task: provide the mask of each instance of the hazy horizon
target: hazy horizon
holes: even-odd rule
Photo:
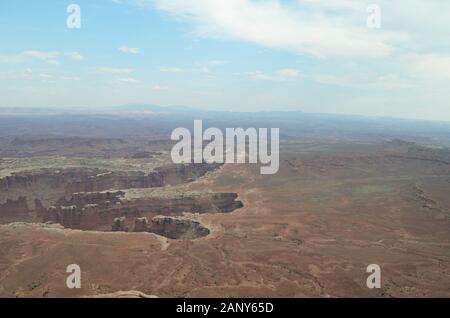
[[[118,112],[112,113],[116,115],[123,113],[125,116],[127,112],[125,109],[119,109],[129,106],[146,106],[151,107],[166,108],[169,110],[180,108],[185,108],[191,110],[197,110],[203,112],[233,113],[252,114],[289,113],[302,113],[306,115],[356,117],[361,119],[378,120],[388,120],[420,122],[427,122],[431,124],[450,124],[450,119],[432,119],[383,115],[372,115],[331,112],[324,112],[304,111],[300,109],[290,110],[281,110],[283,109],[261,111],[257,110],[236,110],[208,109],[185,105],[162,105],[138,103],[129,103],[131,104],[93,107],[86,106],[72,107],[49,106],[47,107],[14,107],[0,106],[0,111],[5,110],[12,110],[19,111],[16,113],[20,114],[20,110],[52,111],[69,112],[67,113],[73,112],[90,111],[86,114],[106,114],[103,112],[114,110]],[[151,111],[140,110],[142,114],[151,113]],[[132,113],[139,113],[139,111],[133,110]],[[159,114],[156,111],[155,114]]]
[[[289,111],[427,120],[450,121],[449,90],[450,59],[448,31],[450,27],[450,4],[437,1],[376,1],[380,9],[380,28],[368,28],[369,1],[277,0],[260,1],[244,0],[221,1],[191,0],[102,0],[94,3],[87,1],[48,1],[41,3],[19,1],[2,1],[0,8],[0,90],[2,108],[56,108],[81,108],[98,109],[129,104],[151,104],[164,106],[187,105],[207,111],[261,112],[274,111]],[[68,7],[73,2],[81,8],[81,28],[67,28]]]

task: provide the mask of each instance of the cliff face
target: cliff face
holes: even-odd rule
[[[135,219],[134,232],[147,232],[148,230],[148,219],[145,217],[141,218],[137,218]]]
[[[209,230],[196,221],[171,217],[180,216],[183,212],[198,213],[227,213],[243,207],[242,202],[238,201],[235,193],[181,193],[161,191],[159,195],[125,199],[126,192],[112,189],[150,188],[189,183],[220,167],[220,164],[204,164],[171,165],[160,167],[149,173],[137,172],[107,172],[96,169],[73,168],[60,170],[44,169],[32,172],[19,173],[0,179],[0,222],[14,222],[32,219],[34,222],[57,223],[67,228],[85,230],[125,232],[129,229],[138,232],[151,232],[171,238],[194,238],[209,235]]]
[[[58,223],[67,228],[84,230],[88,230],[111,231],[111,225],[116,218],[125,217],[132,218],[141,216],[137,209],[130,207],[116,207],[104,209],[96,204],[89,204],[84,206],[79,207],[75,205],[71,206],[53,206],[47,209],[40,211],[42,222]]]
[[[171,239],[192,239],[206,236],[210,234],[210,230],[199,223],[199,222],[187,219],[181,219],[166,217],[154,217],[148,226],[147,231],[160,235],[164,236]]]
[[[237,200],[237,193],[204,193],[206,194],[184,195],[173,197],[158,197],[137,199],[127,204],[136,208],[143,212],[148,211],[159,214],[175,214],[183,212],[200,213],[227,213],[243,207],[242,202]]]
[[[31,211],[29,210],[28,205],[26,198],[27,197],[20,197],[16,200],[13,200],[9,199],[3,204],[0,205],[0,217],[7,218],[19,216],[22,217],[28,216],[28,215]]]
[[[9,192],[15,190],[26,190],[34,185],[44,185],[49,188],[53,189],[57,188],[61,188],[65,189],[67,185],[80,180],[87,179],[94,175],[101,173],[101,170],[73,169],[56,170],[50,169],[41,169],[40,171],[32,172],[13,173],[12,175],[0,179],[0,192]]]
[[[189,182],[203,176],[208,172],[216,169],[221,165],[211,165],[205,163],[201,164],[172,165],[156,168],[154,171],[147,174],[142,173],[126,174],[114,172],[100,174],[82,179],[69,185],[69,190],[71,193],[78,192],[97,192],[112,189],[148,188],[161,187],[168,185],[175,185]]]
[[[118,201],[115,194],[101,194],[100,192],[113,189],[148,188],[180,184],[190,182],[204,175],[208,172],[217,169],[221,165],[195,164],[171,165],[157,168],[148,174],[140,172],[108,172],[97,169],[90,169],[74,168],[58,170],[50,169],[42,169],[38,171],[18,173],[0,179],[0,221],[3,215],[15,215],[16,207],[9,208],[11,201],[3,209],[1,205],[10,200],[25,197],[30,210],[42,211],[42,207],[34,206],[37,199],[42,206],[70,206],[75,205],[80,209],[87,204],[102,204],[101,208],[108,208],[102,205],[114,204]],[[21,221],[20,215],[16,213],[17,221]],[[89,192],[95,192],[91,196],[85,194]],[[84,193],[77,197],[76,193]],[[64,199],[71,196],[70,200]],[[4,210],[8,207],[8,211]]]
[[[98,192],[113,189],[148,188],[170,185],[175,185],[189,182],[203,176],[208,172],[217,169],[221,165],[204,163],[202,164],[170,165],[156,168],[155,170],[147,174],[140,172],[113,172],[103,171],[96,169],[85,169],[79,168],[59,170],[47,169],[42,169],[36,172],[13,173],[12,175],[0,179],[0,196],[5,196],[7,192],[15,190],[26,190],[34,185],[39,184],[51,189],[62,188],[66,193],[70,194],[78,192]]]
[[[243,206],[242,202],[236,200],[238,195],[234,193],[214,193],[185,195],[174,197],[158,197],[139,199],[132,201],[121,201],[120,199],[123,195],[122,191],[115,192],[93,193],[76,193],[69,199],[64,198],[59,200],[57,205],[47,208],[40,206],[39,214],[43,222],[49,222],[58,223],[68,228],[87,230],[104,230],[109,231],[113,223],[116,218],[125,217],[125,226],[132,228],[145,228],[144,221],[139,225],[133,223],[135,218],[149,217],[153,217],[159,214],[180,215],[184,212],[199,213],[225,213],[233,211]]]
[[[8,199],[15,200],[20,197],[25,197],[28,204],[29,209],[33,211],[37,209],[36,205],[37,199],[43,205],[47,207],[55,204],[58,199],[64,196],[68,196],[72,194],[69,185],[78,181],[100,173],[98,170],[78,169],[66,169],[62,170],[48,169],[42,169],[37,171],[16,173],[0,179],[0,204],[5,203]],[[22,221],[19,215],[16,221]],[[2,213],[0,212],[0,218]]]
[[[128,228],[125,223],[126,219],[125,217],[117,217],[119,218],[115,218],[112,227],[112,231],[115,232],[120,232],[118,231],[124,232],[128,232]]]
[[[66,206],[75,205],[79,207],[84,207],[87,205],[95,205],[100,208],[105,209],[112,207],[112,206],[120,204],[121,199],[126,193],[122,191],[117,191],[111,192],[107,191],[107,192],[74,193],[69,199],[63,197],[58,200],[55,205],[58,206]]]

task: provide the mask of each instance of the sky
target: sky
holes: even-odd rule
[[[450,1],[444,0],[161,0],[46,0],[42,1],[0,0],[0,107],[57,107],[64,108],[83,107],[92,109],[129,104],[154,104],[164,106],[188,106],[211,110],[248,111],[294,111],[337,113],[450,121]],[[71,3],[80,7],[80,28],[68,28],[67,21],[71,13],[66,10]]]

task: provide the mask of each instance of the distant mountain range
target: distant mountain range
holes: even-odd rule
[[[0,107],[0,115],[45,115],[76,114],[86,114],[90,115],[95,114],[110,115],[118,114],[116,115],[123,114],[123,115],[140,113],[143,114],[163,114],[178,113],[199,112],[200,110],[191,107],[183,106],[176,106],[166,107],[150,104],[129,104],[120,106],[91,108],[83,107],[61,108],[45,108],[15,107],[17,108],[9,107]]]
[[[0,116],[6,116],[23,115],[30,116],[74,114],[111,116],[118,115],[122,115],[127,117],[135,115],[181,115],[189,117],[202,114],[202,118],[198,117],[198,119],[209,118],[214,118],[224,116],[228,119],[236,117],[242,119],[274,119],[291,120],[306,119],[310,120],[315,119],[337,121],[356,121],[393,123],[414,124],[435,124],[443,126],[449,126],[450,122],[412,119],[407,119],[388,117],[325,113],[311,113],[300,111],[277,111],[255,112],[240,112],[224,111],[204,110],[189,106],[162,106],[151,104],[125,104],[127,105],[93,108],[83,107],[61,108],[53,107],[55,108],[5,107],[0,107]]]
[[[199,111],[201,111],[192,107],[182,106],[174,106],[166,107],[150,104],[127,104],[129,105],[124,105],[111,108],[118,111],[129,112],[131,111],[136,112],[144,112],[163,113],[184,112]]]
[[[88,133],[94,129],[96,134],[104,134],[109,135],[158,133],[169,134],[176,127],[191,127],[195,119],[202,119],[205,127],[232,128],[240,127],[280,128],[281,137],[285,140],[304,138],[324,138],[328,139],[343,138],[350,140],[380,140],[396,138],[423,143],[450,145],[450,122],[399,119],[384,117],[373,117],[354,115],[318,113],[310,113],[298,111],[250,112],[207,111],[186,106],[163,107],[151,104],[130,104],[126,105],[91,109],[86,107],[74,108],[0,108],[0,131],[9,132],[25,130],[32,126],[39,127],[47,133],[64,129],[70,134]]]

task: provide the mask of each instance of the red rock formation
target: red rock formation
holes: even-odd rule
[[[192,239],[202,237],[209,235],[210,231],[206,227],[202,226],[199,222],[187,219],[179,219],[167,217],[154,217],[148,227],[148,231],[156,234],[164,236],[168,238],[175,239]]]
[[[97,192],[85,193],[83,192],[79,193],[75,193],[68,199],[65,197],[61,198],[57,201],[55,205],[74,205],[83,207],[90,204],[95,204],[102,208],[109,208],[115,205],[120,202],[120,198],[124,196],[126,192],[120,191],[116,191],[114,192]]]
[[[88,204],[83,207],[71,206],[53,206],[41,212],[42,222],[47,222],[58,223],[67,228],[86,230],[96,230],[109,231],[114,219],[123,216],[137,217],[141,215],[136,208],[130,207],[126,207],[103,209],[96,204]]]
[[[141,218],[136,218],[135,221],[134,232],[147,232],[148,230],[148,219],[145,217]]]
[[[213,193],[185,195],[173,197],[155,197],[139,199],[132,201],[119,202],[119,198],[124,195],[122,191],[115,192],[91,193],[78,193],[68,200],[63,198],[58,201],[58,205],[53,206],[47,209],[40,207],[39,214],[43,222],[49,222],[58,223],[68,228],[87,230],[109,230],[109,227],[115,218],[123,216],[129,217],[133,219],[137,217],[148,216],[154,216],[160,214],[166,214],[179,215],[183,212],[204,213],[225,213],[233,211],[243,206],[241,202],[236,200],[238,195],[234,193]]]
[[[125,224],[126,218],[124,217],[118,217],[120,218],[115,218],[112,227],[112,231],[115,232],[128,232],[128,226],[127,228]]]
[[[157,168],[148,174],[137,172],[112,172],[102,171],[98,169],[66,169],[60,170],[44,169],[34,172],[15,173],[10,176],[0,179],[0,192],[7,192],[13,189],[25,190],[33,185],[40,184],[53,189],[62,188],[66,194],[70,194],[80,192],[99,192],[114,189],[144,188],[161,187],[167,185],[174,185],[188,182],[204,175],[208,172],[216,169],[221,165],[204,163],[201,164],[171,165]]]
[[[219,167],[219,164],[205,164],[172,165],[160,167],[148,174],[136,172],[106,172],[95,169],[68,169],[60,170],[44,169],[34,172],[14,174],[0,180],[0,199],[7,200],[0,208],[0,216],[14,217],[14,221],[20,221],[31,212],[28,207],[26,194],[34,200],[34,211],[37,221],[58,223],[67,228],[86,230],[110,231],[112,225],[118,218],[127,217],[117,229],[122,229],[133,226],[132,220],[138,217],[153,217],[162,213],[174,215],[179,215],[183,212],[204,213],[226,213],[242,207],[242,203],[236,200],[238,196],[233,193],[199,194],[179,195],[172,197],[153,197],[138,199],[130,201],[121,201],[125,193],[121,191],[105,191],[111,189],[145,188],[158,187],[189,182],[198,178]],[[141,220],[134,224],[136,230],[144,232],[146,228],[145,221]],[[25,194],[15,201],[7,198],[17,196],[18,193]],[[36,197],[36,192],[42,188],[42,192]]]
[[[231,212],[244,206],[241,201],[237,201],[237,193],[206,193],[204,194],[190,194],[171,197],[156,197],[137,199],[136,200],[125,204],[136,207],[140,211],[144,213],[146,211],[158,214],[178,214],[182,212],[203,213],[224,213]]]
[[[7,217],[20,217],[27,216],[30,212],[27,202],[26,197],[20,197],[16,200],[13,200],[9,199],[3,204],[0,205],[0,218]]]

